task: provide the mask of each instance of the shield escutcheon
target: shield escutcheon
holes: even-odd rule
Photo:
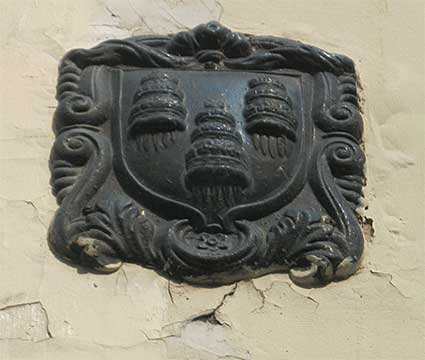
[[[142,205],[168,219],[189,219],[196,228],[216,228],[227,232],[233,221],[248,218],[254,220],[265,216],[284,206],[302,189],[307,167],[306,161],[312,134],[311,122],[303,119],[311,114],[305,109],[312,97],[303,89],[311,87],[311,76],[297,72],[275,73],[228,71],[183,71],[167,69],[149,70],[115,70],[113,84],[113,126],[111,134],[114,147],[116,175],[125,190]]]

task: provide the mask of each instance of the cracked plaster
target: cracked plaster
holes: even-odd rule
[[[0,359],[9,360],[95,360],[99,359],[250,360],[320,359],[411,360],[422,359],[424,352],[424,280],[423,257],[424,223],[423,184],[424,55],[422,50],[424,21],[422,0],[368,0],[354,2],[331,0],[304,1],[274,0],[158,0],[154,1],[138,0],[0,0],[0,13],[4,15],[0,27],[0,77],[2,84],[0,102]],[[336,52],[345,53],[355,59],[363,86],[363,104],[365,120],[365,147],[368,158],[368,182],[366,190],[365,230],[368,241],[362,269],[347,281],[331,284],[323,289],[301,289],[289,282],[287,275],[271,275],[225,287],[208,289],[173,283],[148,270],[129,264],[116,273],[108,276],[93,275],[59,262],[47,249],[46,232],[56,207],[48,185],[47,159],[53,138],[50,127],[53,112],[57,62],[68,48],[91,46],[104,39],[152,33],[171,33],[212,19],[218,20],[238,31],[285,36],[305,41]]]

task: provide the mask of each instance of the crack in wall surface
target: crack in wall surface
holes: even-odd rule
[[[206,309],[200,313],[192,315],[187,319],[167,324],[162,327],[161,332],[168,332],[165,330],[175,328],[173,327],[178,326],[178,333],[191,322],[207,322],[215,325],[222,326],[226,326],[230,327],[230,325],[220,320],[217,315],[217,312],[224,306],[226,299],[234,295],[238,287],[238,283],[235,283],[231,290],[224,295],[218,305],[210,309]],[[168,282],[168,294],[170,298],[170,303],[175,304],[174,297],[170,288],[170,282]],[[161,337],[156,337],[152,339],[160,338]]]
[[[187,349],[195,354],[203,354],[209,358],[212,356],[217,359],[250,360],[250,357],[245,356],[247,353],[229,342],[226,331],[230,331],[228,324],[224,323],[216,316],[216,312],[224,306],[229,297],[233,296],[237,288],[237,284],[234,284],[219,300],[217,304],[214,308],[206,310],[200,314],[196,314],[181,321],[166,324],[160,331],[158,336],[152,334],[141,328],[138,329],[143,338],[142,340],[126,346],[105,344],[96,340],[95,344],[106,349],[117,349],[128,350],[143,346],[143,344],[152,343],[161,343],[166,347],[169,352],[179,351],[178,349]],[[178,305],[178,300],[174,299],[173,305]],[[173,296],[170,290],[170,303]]]
[[[388,280],[388,284],[392,287],[396,289],[399,294],[404,298],[409,299],[411,299],[412,298],[408,296],[403,293],[393,281],[393,275],[390,273],[379,271],[371,269],[370,272],[372,275],[384,278]]]

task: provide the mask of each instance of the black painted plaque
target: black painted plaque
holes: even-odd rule
[[[156,270],[167,277],[201,285],[219,285],[267,273],[288,271],[293,281],[302,286],[316,286],[348,277],[358,268],[363,249],[363,239],[356,210],[361,205],[365,158],[361,149],[362,121],[359,110],[354,63],[348,58],[285,38],[263,37],[236,33],[214,22],[170,36],[147,36],[107,41],[91,49],[75,49],[66,54],[60,66],[57,91],[58,105],[54,121],[56,140],[52,148],[50,163],[52,189],[60,206],[51,227],[49,239],[52,250],[63,259],[96,271],[109,272],[117,270],[124,261],[137,263]]]

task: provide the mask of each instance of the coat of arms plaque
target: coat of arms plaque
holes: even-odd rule
[[[49,241],[52,250],[66,261],[102,272],[114,272],[126,261],[154,269],[171,279],[207,286],[219,285],[272,272],[288,272],[295,283],[307,287],[323,285],[334,280],[345,279],[357,270],[363,250],[363,237],[356,209],[361,206],[365,158],[361,148],[362,124],[358,101],[355,70],[352,60],[299,42],[283,38],[247,35],[233,32],[215,21],[190,30],[167,36],[145,36],[106,41],[91,49],[75,49],[66,54],[60,66],[57,93],[58,105],[54,121],[55,140],[50,161],[52,190],[60,206],[51,227]]]

